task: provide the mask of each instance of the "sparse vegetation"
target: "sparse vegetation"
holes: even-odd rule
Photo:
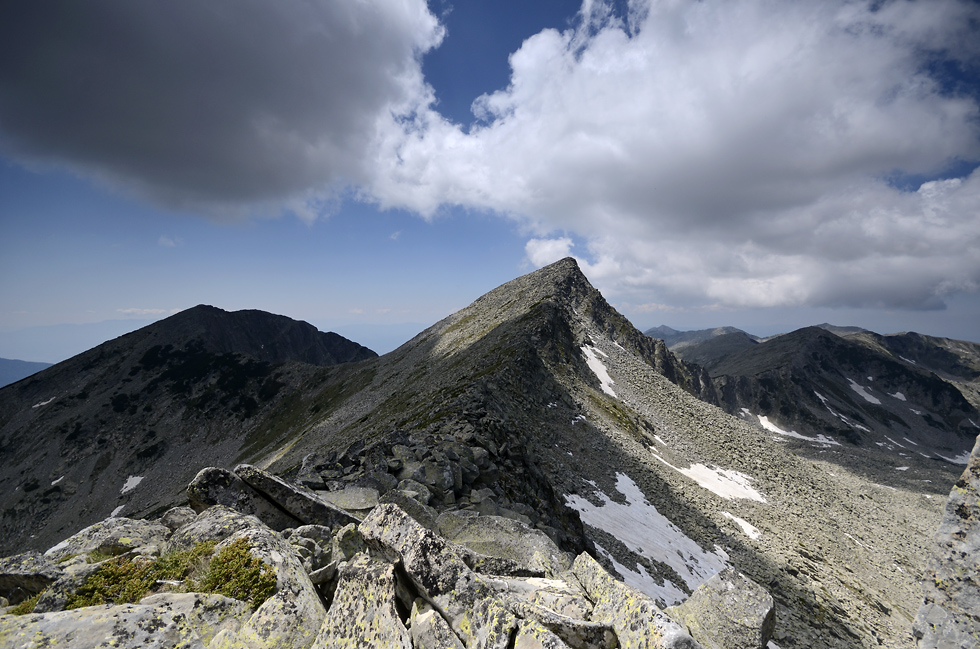
[[[32,613],[36,605],[44,591],[42,591],[23,601],[8,611],[9,614],[16,615],[24,615]]]

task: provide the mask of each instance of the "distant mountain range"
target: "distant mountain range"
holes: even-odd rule
[[[2,387],[23,379],[51,366],[50,363],[31,362],[27,361],[0,358],[0,387]]]
[[[46,549],[82,527],[111,516],[151,518],[187,501],[186,486],[204,466],[230,468],[243,461],[299,484],[330,503],[349,501],[353,493],[401,503],[427,524],[485,516],[509,517],[546,535],[565,553],[589,552],[613,573],[665,607],[682,602],[711,576],[729,566],[764,587],[776,602],[774,642],[779,648],[908,646],[911,623],[922,601],[920,576],[951,487],[961,472],[978,431],[980,415],[968,396],[976,383],[976,345],[912,336],[897,338],[856,331],[845,337],[811,327],[765,341],[736,330],[675,341],[688,343],[674,354],[663,340],[644,335],[605,301],[570,258],[506,283],[381,357],[356,343],[278,315],[197,307],[109,342],[0,390],[0,554]]]

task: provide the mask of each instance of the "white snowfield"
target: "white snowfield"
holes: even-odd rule
[[[952,458],[936,453],[936,456],[955,464],[962,465],[967,465],[970,457],[970,451],[965,451],[958,456]]]
[[[45,401],[40,402],[32,406],[32,409],[34,409],[45,406],[53,402],[56,398],[57,397],[51,397],[51,398]]]
[[[605,357],[609,356],[597,348],[586,345],[580,349],[585,356],[589,367],[600,381],[603,392],[617,398],[616,394],[612,388],[614,382],[608,373],[607,369],[597,355],[600,354]]]
[[[144,478],[140,476],[129,476],[123,486],[120,493],[124,494],[136,488]]]
[[[617,473],[616,489],[626,497],[626,504],[614,502],[604,493],[597,489],[595,493],[603,503],[598,507],[588,500],[578,495],[565,495],[567,506],[578,511],[584,523],[607,532],[619,540],[633,552],[668,565],[680,575],[689,589],[695,589],[727,566],[722,550],[708,552],[702,548],[648,502],[637,485],[625,474]],[[640,566],[634,571],[614,562],[615,566],[627,583],[655,599],[661,599],[668,605],[680,603],[688,597],[686,593],[666,578],[661,586]],[[603,548],[602,553],[609,555]]]
[[[834,416],[840,419],[846,424],[852,427],[866,432],[870,432],[870,430],[862,425],[852,421],[842,414],[835,411],[828,405],[826,397],[818,392],[814,391],[814,393],[821,401],[826,409]]]
[[[757,415],[761,426],[768,431],[784,436],[826,445],[835,445],[840,446],[840,443],[824,435],[820,434],[815,437],[806,436],[793,431],[786,431],[781,429],[770,421],[767,416]]]
[[[899,391],[895,393],[888,395],[903,402],[907,400],[903,393]]]
[[[744,533],[751,539],[758,539],[762,536],[760,530],[749,523],[745,520],[726,511],[722,511],[721,514],[730,519],[740,526]]]
[[[659,461],[696,482],[702,487],[727,500],[742,498],[764,503],[766,502],[764,496],[750,485],[752,477],[737,471],[711,467],[701,464],[692,464],[688,469],[682,469],[671,464],[657,453],[655,447],[648,447],[652,455]]]
[[[858,394],[868,402],[877,405],[881,405],[881,401],[872,395],[869,388],[860,385],[848,377],[851,389]]]

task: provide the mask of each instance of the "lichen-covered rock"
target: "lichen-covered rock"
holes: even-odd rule
[[[333,505],[349,512],[361,512],[365,513],[379,503],[379,493],[377,489],[366,487],[355,487],[357,486],[329,492],[319,492],[320,497],[324,500]]]
[[[199,513],[215,505],[223,505],[245,514],[257,517],[272,529],[279,531],[303,524],[300,520],[285,513],[262,494],[254,489],[233,472],[215,467],[208,467],[200,471],[187,487],[187,496],[193,510]]]
[[[394,566],[390,563],[374,560],[365,553],[359,555],[343,566],[333,600],[313,645],[313,649],[332,649],[336,647],[386,647],[408,649],[412,647],[411,637],[398,615],[395,604],[395,581]]]
[[[730,647],[739,647],[747,649],[762,649],[769,643],[775,626],[775,611],[773,599],[765,589],[732,568],[726,568],[702,585],[681,605],[667,609],[668,614],[687,628],[691,635],[707,649],[726,649]]]
[[[215,634],[223,629],[235,629],[247,612],[248,606],[236,600],[218,595],[189,593],[152,596],[137,604],[94,606],[67,611],[19,616],[0,616],[0,645],[7,649],[33,649],[39,647],[56,647],[60,649],[93,649],[103,647],[166,649],[178,647],[185,649],[203,649]]]
[[[221,541],[241,530],[257,527],[266,527],[265,523],[254,516],[244,514],[227,506],[221,505],[215,505],[205,510],[191,521],[173,532],[168,541],[166,547],[167,551],[175,551],[191,549],[197,542],[212,541]]]
[[[278,649],[282,647],[293,649],[305,649],[311,646],[324,619],[326,612],[317,592],[298,557],[281,535],[265,526],[258,526],[236,532],[215,548],[215,553],[220,552],[223,547],[239,538],[246,538],[251,546],[250,553],[275,570],[277,579],[277,591],[252,614],[237,633],[223,632],[216,637],[209,649]]]
[[[588,553],[577,556],[571,570],[595,605],[591,621],[608,623],[613,627],[622,649],[701,649],[701,645],[680,626],[659,609],[651,598],[614,579]]]
[[[562,641],[563,640],[535,620],[531,619],[522,619],[519,623],[514,645],[514,649],[570,649],[569,645]]]
[[[47,558],[55,562],[71,555],[98,553],[109,555],[117,555],[133,550],[143,554],[159,554],[171,532],[168,528],[156,522],[123,518],[109,518],[85,528],[69,538],[55,545],[44,553]]]
[[[348,524],[337,531],[332,540],[332,556],[341,561],[349,559],[364,551],[366,548],[365,542],[357,526],[353,524]]]
[[[532,574],[554,576],[568,569],[570,564],[567,557],[547,535],[521,522],[500,516],[465,516],[458,512],[446,512],[438,517],[440,531],[447,539],[463,545],[480,554],[512,560],[523,566]]]
[[[415,497],[411,495],[414,491],[406,491],[400,488],[389,491],[379,499],[379,503],[393,503],[408,514],[422,526],[434,532],[439,533],[436,511],[421,501],[429,502],[427,489],[424,496]],[[418,486],[424,489],[422,485]]]
[[[963,649],[980,647],[980,437],[978,437],[965,470],[953,487],[947,502],[943,519],[936,536],[936,546],[926,568],[923,583],[924,599],[913,625],[913,631],[920,649]]]
[[[98,570],[101,563],[88,563],[83,560],[66,562],[64,569],[64,574],[55,582],[45,589],[39,598],[33,610],[34,613],[44,613],[64,610],[70,596],[87,581],[88,577]]]
[[[242,464],[235,467],[235,474],[251,487],[275,503],[303,524],[314,524],[335,527],[352,523],[356,524],[360,521],[349,513],[322,500],[311,490],[295,485],[291,485],[277,476],[247,464]]]
[[[506,577],[486,577],[485,582],[501,596],[508,601],[518,600],[544,607],[561,615],[579,620],[589,620],[593,607],[592,605],[577,586],[561,579]]]
[[[468,649],[478,648],[507,647],[511,633],[516,627],[517,619],[494,595],[493,591],[460,559],[451,543],[423,527],[394,504],[387,503],[377,506],[359,526],[362,535],[371,547],[394,562],[400,561],[417,590],[445,614],[456,634],[461,638]]]
[[[159,521],[162,525],[166,526],[172,532],[181,527],[194,520],[199,513],[187,506],[178,506],[170,509],[162,515]]]
[[[56,565],[47,557],[34,551],[0,559],[0,596],[15,604],[32,597],[54,583],[64,575],[63,570]]]
[[[561,615],[542,606],[517,600],[509,602],[510,610],[523,620],[532,620],[558,637],[565,643],[576,649],[615,649],[618,645],[618,639],[612,627],[608,622],[604,623],[585,621]]]
[[[417,599],[413,605],[410,620],[410,631],[414,649],[464,649],[463,645],[445,620],[432,606],[421,599]]]

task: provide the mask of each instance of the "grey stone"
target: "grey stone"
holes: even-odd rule
[[[189,550],[197,543],[207,541],[221,541],[239,531],[256,527],[267,527],[264,523],[254,516],[245,514],[224,505],[215,505],[205,510],[191,521],[175,531],[170,537],[166,546],[167,551]]]
[[[615,649],[618,645],[618,639],[610,623],[591,622],[578,619],[559,614],[542,606],[520,601],[514,601],[509,603],[510,610],[524,620],[533,620],[561,639],[565,643],[577,649]]]
[[[94,524],[80,531],[49,549],[44,553],[47,558],[55,562],[72,555],[98,553],[112,555],[117,555],[134,550],[144,554],[154,554],[159,553],[171,531],[160,523],[124,518],[110,518]]]
[[[339,582],[329,610],[313,644],[313,649],[328,649],[348,646],[385,647],[412,649],[411,637],[398,615],[395,604],[395,577],[393,564],[373,559],[365,553],[357,556],[341,568]]]
[[[413,605],[410,620],[410,631],[414,649],[464,649],[463,645],[444,618],[429,604],[418,598]]]
[[[463,545],[478,553],[489,556],[512,560],[525,567],[530,573],[551,576],[556,576],[570,567],[566,556],[547,535],[520,522],[508,518],[493,516],[463,516],[458,512],[446,512],[437,519],[442,534],[450,540]]]
[[[233,472],[215,467],[209,467],[200,471],[187,487],[187,494],[191,507],[199,513],[214,505],[224,505],[244,514],[255,516],[271,528],[279,531],[301,525],[302,521],[285,513],[262,494],[254,489]]]
[[[418,499],[409,495],[409,493],[401,489],[396,489],[388,492],[381,497],[379,503],[393,503],[407,513],[422,526],[438,534],[437,514],[435,510],[429,507]],[[428,494],[423,498],[428,502]]]
[[[288,483],[277,476],[247,464],[243,464],[235,467],[235,474],[247,484],[268,498],[304,524],[315,524],[334,527],[351,523],[358,524],[358,519],[343,510],[321,500],[313,491]]]
[[[16,604],[37,594],[54,583],[64,575],[64,571],[47,557],[35,551],[0,559],[0,595],[12,603]]]
[[[485,579],[486,583],[500,595],[510,602],[516,600],[538,605],[565,616],[584,621],[589,620],[593,607],[584,594],[577,586],[563,579],[554,579],[510,577],[493,577]],[[574,576],[569,576],[572,581],[576,581]]]
[[[923,582],[924,599],[913,624],[913,633],[920,649],[963,649],[980,647],[980,436],[978,436],[965,470],[953,487],[947,501],[943,518],[935,538],[936,545],[926,567]]]
[[[661,611],[651,598],[614,579],[588,554],[582,553],[574,561],[572,571],[594,604],[592,621],[608,623],[613,627],[622,649],[701,649],[701,645],[682,627]]]
[[[353,524],[348,524],[339,530],[334,537],[332,543],[332,556],[341,561],[349,559],[364,551],[366,547],[364,540],[357,526]]]
[[[69,597],[76,592],[78,588],[84,584],[90,575],[99,569],[101,563],[89,563],[82,561],[65,567],[64,574],[41,594],[33,610],[34,613],[43,613],[64,610]]]
[[[707,649],[726,649],[730,647],[743,647],[747,649],[763,649],[772,637],[775,625],[775,611],[773,599],[765,589],[732,568],[726,568],[702,585],[681,605],[666,609],[668,614],[687,628],[690,634]]]
[[[378,490],[368,487],[348,487],[342,490],[330,492],[320,492],[319,496],[324,500],[335,506],[348,511],[356,512],[369,510],[378,504],[379,494]]]
[[[192,521],[197,516],[198,512],[187,506],[178,506],[170,509],[161,516],[159,522],[166,527],[172,532]]]
[[[235,629],[248,612],[241,602],[218,595],[190,593],[180,595],[170,594],[153,596],[138,604],[95,606],[66,611],[18,616],[0,615],[0,635],[4,647],[11,649],[27,649],[35,647],[57,647],[61,649],[92,649],[112,646],[130,649],[142,648],[159,649],[178,647],[189,649],[203,649],[221,629]]]
[[[535,620],[522,619],[519,622],[514,644],[514,649],[571,649],[562,639]]]

